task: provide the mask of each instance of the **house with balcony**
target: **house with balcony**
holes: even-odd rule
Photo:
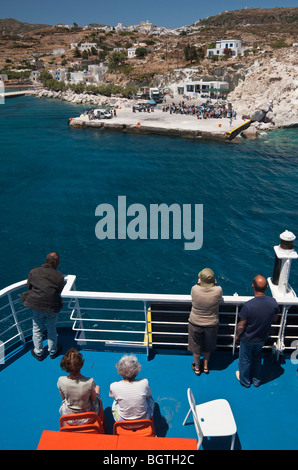
[[[208,48],[207,51],[207,57],[218,56],[222,56],[226,54],[225,50],[230,50],[231,52],[232,57],[236,57],[243,54],[244,50],[242,46],[242,41],[238,39],[228,39],[226,40],[222,40],[216,41],[215,46],[214,48]]]

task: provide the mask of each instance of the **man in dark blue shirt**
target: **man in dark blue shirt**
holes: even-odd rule
[[[275,299],[266,296],[265,292],[268,286],[265,277],[258,275],[254,278],[252,286],[254,291],[254,298],[247,302],[243,305],[239,314],[240,319],[237,325],[236,336],[236,341],[240,340],[239,363],[239,371],[236,372],[236,376],[242,385],[248,388],[252,384],[257,387],[261,384],[261,362],[262,348],[267,340],[272,322],[277,320],[279,307]]]

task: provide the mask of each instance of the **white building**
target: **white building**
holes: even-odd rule
[[[70,74],[70,78],[69,82],[72,84],[76,84],[83,83],[85,84],[92,83],[92,80],[91,75],[89,72],[85,71],[80,71],[76,72],[71,72]]]
[[[136,49],[139,48],[146,48],[146,50],[151,52],[153,49],[152,47],[148,47],[145,43],[139,42],[141,43],[134,44],[132,48],[127,49],[127,54],[129,59],[132,58],[136,57]]]
[[[233,57],[237,57],[238,55],[243,54],[242,42],[241,40],[233,39],[229,39],[225,40],[221,40],[215,42],[215,48],[213,48],[207,49],[207,57],[212,57],[213,55],[217,56],[221,56],[226,55],[224,51],[230,49]]]
[[[70,83],[75,84],[77,84],[82,83],[86,85],[91,84],[96,84],[103,81],[105,73],[108,71],[108,66],[103,63],[99,63],[101,64],[96,64],[88,65],[88,71],[79,71],[70,73]]]
[[[67,68],[59,68],[55,69],[49,70],[49,72],[53,77],[55,80],[60,81],[64,81],[66,80]]]
[[[202,95],[216,96],[229,91],[229,83],[225,81],[203,81],[202,79],[198,81],[194,81],[188,80],[183,83],[178,85],[177,90],[179,94],[183,94],[191,98],[196,98]]]
[[[145,23],[145,21],[140,21],[140,26],[138,28],[140,32],[146,32],[148,33],[154,30],[155,28],[155,27],[148,19]]]
[[[58,55],[65,54],[65,49],[61,48],[57,48],[59,49],[54,49],[52,54],[54,55]]]
[[[130,59],[135,57],[136,55],[136,49],[138,48],[135,47],[127,49],[128,58]]]
[[[104,78],[104,77],[108,70],[108,66],[103,64],[104,63],[99,63],[101,64],[96,64],[88,65],[88,71],[91,75],[94,80],[94,82],[102,82]]]
[[[119,32],[126,31],[138,31],[146,33],[149,33],[155,31],[156,28],[155,27],[149,20],[145,21],[140,21],[140,25],[136,25],[124,26],[123,23],[118,23],[116,27],[115,25],[115,31]]]
[[[119,24],[115,27],[115,31],[120,32],[127,31],[128,29],[127,27],[122,24],[124,23],[117,23]]]
[[[127,30],[133,32],[138,31],[138,29],[139,25],[135,25],[133,24],[129,26],[128,25]]]
[[[97,43],[81,43],[79,46],[79,43],[71,43],[70,46],[71,49],[74,49],[78,47],[78,48],[80,51],[84,51],[91,50],[92,46],[93,47],[97,50],[98,48]]]
[[[41,72],[40,70],[33,70],[30,75],[30,80],[34,83],[38,83],[39,81],[39,79]]]
[[[69,29],[72,29],[73,27],[73,25],[70,25],[59,23],[55,26],[57,27]]]
[[[79,45],[79,49],[80,51],[84,51],[86,50],[88,51],[92,49],[92,47],[96,49],[98,48],[97,43],[81,43],[80,47]]]

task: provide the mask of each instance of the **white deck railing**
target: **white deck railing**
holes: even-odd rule
[[[148,356],[151,347],[166,346],[172,347],[178,345],[186,348],[187,342],[187,314],[182,322],[171,321],[171,313],[169,309],[169,319],[165,321],[155,321],[151,319],[151,305],[156,303],[181,305],[191,303],[191,295],[131,293],[77,291],[75,285],[76,275],[65,276],[66,284],[61,295],[64,301],[68,301],[67,310],[60,313],[58,325],[72,324],[72,328],[75,332],[75,338],[81,344],[102,342],[106,345],[118,345],[145,348]],[[18,341],[25,345],[26,338],[32,334],[31,315],[30,310],[24,307],[17,295],[27,287],[25,280],[6,287],[0,291],[0,343],[4,348]],[[240,296],[236,294],[230,296],[223,296],[220,309],[220,319],[227,315],[232,315],[233,321],[219,325],[230,329],[231,333],[218,334],[222,338],[226,337],[231,340],[229,344],[221,347],[231,347],[233,354],[237,347],[235,337],[239,308],[242,304],[252,298],[251,296]],[[297,339],[297,335],[291,336],[291,328],[297,328],[298,324],[286,325],[287,319],[292,314],[287,312],[291,305],[298,305],[298,298],[293,298],[285,303],[278,301],[282,307],[279,324],[274,327],[278,330],[277,334],[269,336],[275,341],[275,348],[279,353],[284,351],[285,340]],[[186,328],[183,332],[179,331],[171,332],[173,325]],[[180,344],[170,340],[171,336],[183,338]],[[167,341],[152,340],[153,333],[155,337],[168,337]],[[223,311],[222,306],[232,306],[234,311]],[[83,306],[84,302],[95,302],[96,306]],[[100,301],[107,302],[108,306],[97,306]],[[155,331],[157,325],[163,327],[163,331]],[[120,302],[121,307],[109,306]],[[284,335],[287,328],[287,336]],[[13,300],[13,295],[17,296]],[[183,313],[187,313],[184,309]]]

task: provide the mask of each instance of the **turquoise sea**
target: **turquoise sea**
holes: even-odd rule
[[[30,269],[43,263],[46,253],[55,250],[59,252],[61,260],[60,269],[65,274],[76,274],[78,290],[188,294],[201,269],[208,266],[214,269],[217,280],[227,296],[236,292],[240,295],[251,295],[251,281],[256,273],[272,276],[274,261],[273,246],[279,244],[279,236],[286,228],[298,236],[298,129],[289,129],[270,132],[253,141],[244,140],[240,143],[223,143],[150,136],[140,136],[94,130],[70,129],[68,119],[79,115],[83,107],[53,100],[44,100],[28,96],[9,99],[0,107],[1,161],[0,183],[1,191],[0,207],[1,219],[0,231],[2,259],[0,277],[0,288],[26,278]],[[117,209],[118,196],[126,196],[127,205],[138,203],[149,209],[149,204],[203,204],[203,247],[197,251],[184,250],[184,240],[130,240],[99,240],[95,235],[95,226],[99,219],[95,214],[96,207],[106,202]],[[293,261],[290,283],[298,291],[298,261]]]

